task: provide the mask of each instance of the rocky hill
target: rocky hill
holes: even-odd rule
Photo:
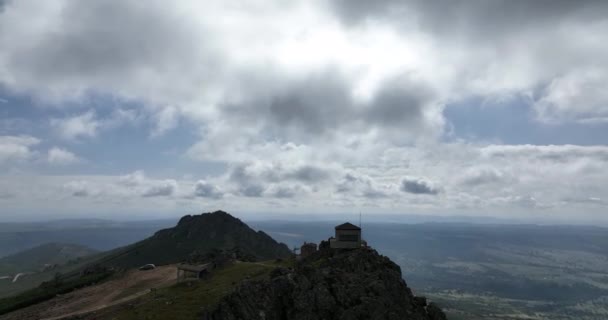
[[[115,250],[109,254],[97,264],[114,267],[127,268],[137,267],[149,263],[160,265],[175,263],[191,259],[196,256],[203,256],[212,251],[223,250],[235,252],[241,258],[249,260],[265,260],[289,256],[291,252],[285,244],[278,243],[263,231],[255,231],[240,220],[223,211],[210,212],[198,215],[187,215],[181,218],[176,226],[158,231],[151,237],[129,246]]]
[[[395,263],[371,249],[365,249],[346,251],[339,251],[324,249],[296,264],[294,268],[280,268],[273,271],[268,279],[256,281],[245,281],[234,292],[223,298],[217,306],[202,317],[206,320],[259,319],[269,320],[340,319],[394,319],[441,320],[446,318],[442,310],[432,303],[428,304],[424,297],[415,297],[402,278],[401,270]]]

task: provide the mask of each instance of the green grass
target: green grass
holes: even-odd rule
[[[198,319],[202,310],[210,310],[219,302],[221,298],[233,291],[236,286],[244,279],[263,279],[276,267],[289,265],[290,261],[277,262],[271,261],[258,263],[242,262],[231,265],[212,273],[211,277],[198,281],[179,283],[170,287],[159,289],[143,297],[134,304],[129,304],[108,316],[108,319],[124,320],[137,319],[161,320],[166,319]]]

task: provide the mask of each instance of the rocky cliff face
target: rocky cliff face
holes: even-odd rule
[[[374,250],[363,249],[347,251],[339,251],[324,249],[297,263],[293,269],[280,268],[273,271],[269,280],[245,282],[234,292],[221,300],[217,307],[203,316],[203,320],[262,319],[266,320],[359,319],[404,319],[437,320],[447,319],[445,315],[436,305],[427,303],[425,298],[414,296],[402,278],[400,268],[388,258],[380,255]]]

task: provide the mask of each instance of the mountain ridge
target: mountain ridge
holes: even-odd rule
[[[182,262],[188,260],[194,255],[203,255],[214,250],[230,250],[237,251],[254,259],[264,260],[287,257],[292,253],[285,244],[279,243],[262,231],[255,231],[239,219],[223,211],[220,210],[196,215],[187,215],[182,217],[174,227],[162,229],[156,232],[152,236],[128,246],[116,249],[112,251],[97,264],[103,266],[125,268],[131,268],[150,263],[158,265],[162,265]]]

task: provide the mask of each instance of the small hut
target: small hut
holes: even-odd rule
[[[197,280],[203,278],[209,274],[212,268],[212,263],[197,265],[179,264],[177,267],[177,277],[178,281],[187,280]]]
[[[349,249],[360,248],[362,245],[361,232],[361,228],[348,222],[344,223],[335,227],[335,237],[330,238],[330,247],[337,249]]]

